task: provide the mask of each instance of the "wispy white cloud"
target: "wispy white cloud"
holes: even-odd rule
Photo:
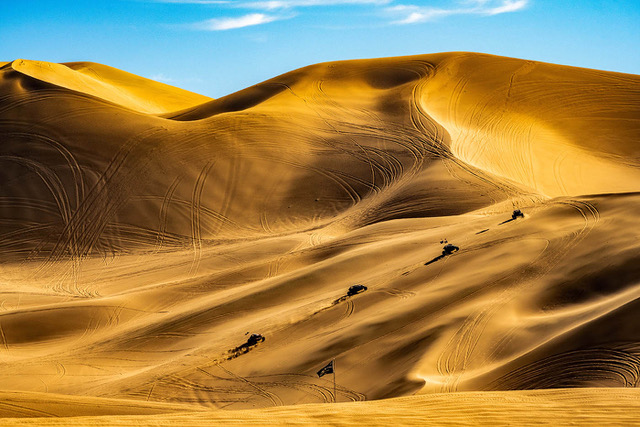
[[[155,0],[156,2],[194,4],[220,4],[224,7],[252,10],[257,12],[238,17],[220,17],[190,24],[189,28],[208,31],[218,31],[242,28],[264,24],[275,21],[293,18],[296,14],[294,9],[306,7],[323,7],[341,5],[361,5],[378,6],[390,4],[393,0],[270,0],[252,1],[248,0],[230,1],[188,0]],[[280,10],[279,14],[266,13]]]
[[[155,81],[176,86],[183,87],[183,85],[202,83],[203,79],[194,76],[188,77],[173,78],[161,72],[154,74],[147,77],[148,78]]]
[[[210,5],[221,5],[230,4],[233,2],[230,0],[152,0],[156,3],[179,4],[189,4]]]
[[[399,0],[148,0],[161,3],[219,5],[218,9],[224,11],[243,9],[250,13],[240,16],[217,17],[187,25],[188,28],[207,31],[222,31],[260,25],[297,16],[295,9],[317,7],[327,7],[345,5],[361,6],[366,10],[383,11],[382,15],[392,24],[401,25],[421,23],[453,15],[472,15],[489,16],[518,11],[527,7],[532,0],[449,0],[449,6],[437,7],[418,5],[393,3]]]
[[[171,83],[175,81],[175,80],[169,77],[162,73],[158,73],[148,77],[152,80],[153,80],[165,83]]]
[[[441,17],[442,17],[457,13],[452,9],[442,9],[410,5],[399,5],[387,8],[387,12],[393,16],[399,17],[392,23],[399,24],[408,24],[419,23]]]
[[[156,3],[181,4],[223,5],[239,8],[268,10],[281,9],[288,9],[298,7],[316,7],[340,5],[385,5],[393,2],[395,0],[252,0],[160,0],[149,0]]]
[[[389,4],[394,0],[266,0],[264,1],[245,1],[237,4],[238,7],[267,10],[282,9],[287,9],[299,7],[317,7],[341,5],[385,5]]]
[[[528,4],[528,0],[509,0],[507,1],[503,1],[501,5],[488,9],[485,13],[489,15],[493,15],[518,11],[525,8]]]
[[[192,24],[192,28],[200,30],[213,31],[220,31],[240,28],[264,24],[285,18],[280,16],[263,14],[264,13],[253,13],[238,17],[227,17],[210,19]]]
[[[392,23],[401,25],[421,23],[433,20],[437,18],[453,15],[484,15],[489,16],[518,11],[525,8],[529,4],[529,0],[465,0],[460,2],[457,6],[448,8],[437,8],[425,6],[407,5],[399,5],[388,7],[385,11],[396,19]]]

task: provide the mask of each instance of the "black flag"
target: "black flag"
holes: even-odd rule
[[[334,364],[333,359],[331,362],[317,372],[317,375],[320,377],[324,376],[324,375],[333,373],[334,371]]]

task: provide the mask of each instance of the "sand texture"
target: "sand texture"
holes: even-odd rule
[[[220,410],[143,415],[95,416],[21,418],[2,418],[3,426],[35,426],[94,427],[104,426],[117,427],[153,427],[170,426],[193,427],[228,426],[265,426],[280,425],[313,427],[322,426],[362,426],[373,427],[406,426],[580,426],[604,427],[609,426],[637,426],[640,409],[640,389],[607,388],[587,389],[570,389],[522,391],[464,392],[413,396],[373,401],[330,404],[313,404],[231,411]],[[132,404],[130,409],[137,408],[138,404]],[[40,405],[48,401],[37,400]]]
[[[0,381],[1,399],[23,409],[0,405],[0,417],[121,415],[121,425],[142,425],[157,413],[188,412],[189,425],[204,425],[207,417],[233,417],[219,409],[234,409],[251,423],[252,408],[370,400],[424,394],[379,404],[399,415],[415,402],[426,415],[442,404],[452,413],[468,404],[500,417],[513,398],[523,407],[575,405],[595,395],[593,410],[611,405],[611,415],[635,398],[635,422],[640,418],[635,390],[640,380],[640,77],[473,53],[448,53],[409,57],[325,63],[302,68],[215,100],[98,64],[15,60],[0,67]],[[362,411],[376,412],[376,402],[332,406],[348,423]],[[334,358],[336,362],[336,397],[331,374],[318,379],[316,372]],[[312,423],[328,405],[304,405]],[[347,289],[356,283],[368,287],[363,293],[347,297]],[[262,334],[266,341],[243,346],[252,332]],[[296,408],[266,409],[258,414],[288,414]],[[460,250],[442,255],[447,242]],[[539,414],[541,423],[553,419],[552,412]],[[511,219],[516,208],[525,216]]]

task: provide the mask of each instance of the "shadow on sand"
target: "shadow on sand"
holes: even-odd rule
[[[450,255],[454,253],[455,252],[459,251],[459,247],[456,246],[451,244],[448,244],[443,247],[442,254],[438,256],[424,264],[425,266],[429,265]]]

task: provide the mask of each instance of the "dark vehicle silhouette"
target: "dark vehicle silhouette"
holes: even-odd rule
[[[459,251],[459,247],[456,246],[451,244],[448,244],[443,247],[442,255],[445,256],[450,255],[455,252]]]
[[[442,254],[425,263],[424,265],[429,265],[446,257],[454,253],[455,252],[459,251],[459,247],[456,246],[452,244],[447,244],[443,247]]]
[[[512,215],[510,219],[504,221],[497,225],[500,225],[508,223],[514,221],[519,218],[524,218],[524,213],[519,209],[517,209],[512,212]]]
[[[265,341],[265,337],[260,334],[255,333],[250,335],[250,336],[246,342],[228,351],[228,355],[225,360],[231,360],[241,356],[247,353],[253,349],[256,345],[264,341]]]
[[[265,341],[265,337],[260,334],[251,334],[245,345],[248,347],[253,346],[261,342]]]
[[[349,288],[347,294],[349,297],[363,292],[367,290],[367,287],[363,285],[357,284],[359,285],[354,285]]]
[[[353,285],[348,289],[347,294],[342,296],[334,301],[331,306],[334,306],[342,302],[355,295],[363,292],[367,290],[367,287],[363,285],[357,284],[358,285]]]

